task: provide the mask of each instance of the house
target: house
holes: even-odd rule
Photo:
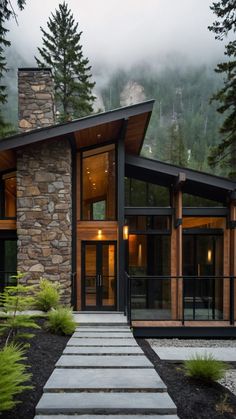
[[[55,123],[51,74],[49,69],[26,69],[19,69],[19,123],[22,133],[0,140],[1,205],[0,210],[0,265],[2,287],[11,281],[10,275],[17,270],[27,274],[25,279],[29,284],[38,282],[41,276],[61,283],[63,303],[72,305],[76,310],[109,311],[126,311],[137,336],[236,336],[235,320],[236,314],[236,182],[216,176],[141,157],[140,153],[154,102],[150,101],[90,116],[59,125]]]

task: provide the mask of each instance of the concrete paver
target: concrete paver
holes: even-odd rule
[[[58,391],[65,390],[63,391],[94,390],[103,390],[107,391],[112,389],[118,391],[123,390],[150,391],[159,392],[166,391],[166,386],[153,368],[139,369],[124,369],[120,368],[119,370],[110,368],[106,369],[89,368],[83,369],[66,369],[56,368],[45,385],[44,390],[46,392]]]
[[[187,360],[191,358],[197,354],[202,356],[206,354],[213,355],[215,359],[228,362],[236,362],[236,352],[235,348],[225,348],[215,347],[213,348],[205,347],[160,347],[152,346],[152,348],[160,358],[160,359],[170,361],[182,361]]]
[[[104,356],[98,355],[99,356],[93,355],[84,356],[76,355],[62,355],[56,364],[56,367],[72,368],[88,368],[86,367],[102,368],[153,368],[152,363],[148,360],[144,354],[139,356],[135,355],[108,355]]]
[[[105,393],[101,392],[95,393],[84,392],[82,393],[44,393],[36,408],[36,414],[53,414],[58,412],[63,413],[77,414],[80,413],[97,413],[102,414],[113,413],[126,414],[131,413],[154,414],[173,414],[177,413],[176,407],[169,395],[166,393],[150,393],[132,393],[132,397],[130,393]]]
[[[141,356],[143,355],[143,352],[139,346],[138,345],[136,346],[113,346],[111,347],[107,346],[103,347],[95,346],[97,347],[89,346],[68,346],[64,349],[63,354],[71,355],[76,354],[86,355],[90,354],[92,355],[97,354],[101,356],[103,355],[114,354],[118,355],[119,354],[127,354],[125,355],[133,354]]]
[[[76,328],[75,332],[81,332],[79,331],[86,332],[117,332],[117,333],[121,332],[125,332],[129,331],[130,333],[130,327],[126,326],[101,326],[97,327],[89,326],[82,326],[84,325],[77,327]]]
[[[70,346],[104,346],[102,347],[109,346],[138,346],[137,342],[132,338],[120,338],[122,339],[116,338],[111,338],[113,339],[107,338],[98,338],[100,339],[94,338],[76,338],[72,337],[68,342],[67,345]]]
[[[91,415],[84,414],[80,415],[72,415],[74,416],[68,415],[49,415],[51,416],[45,415],[38,415],[33,419],[178,419],[177,415],[138,415],[140,414],[134,415],[109,415],[111,414],[103,415]]]
[[[128,338],[132,338],[133,340],[133,334],[129,331],[123,332],[119,332],[119,334],[116,332],[99,332],[101,331],[95,332],[89,332],[77,331],[79,332],[75,332],[73,335],[74,338],[90,338],[88,337],[95,338],[112,338],[117,339]]]
[[[90,312],[84,313],[86,312],[83,312],[79,313],[74,313],[73,316],[75,320],[79,325],[86,324],[100,324],[98,325],[106,324],[104,325],[113,324],[118,324],[122,325],[123,324],[127,325],[127,318],[123,315],[125,314],[117,312],[107,313],[103,313],[95,312],[97,313]]]

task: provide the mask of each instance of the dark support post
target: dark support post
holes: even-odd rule
[[[234,325],[234,278],[232,275],[230,278],[230,324],[233,325]]]
[[[123,239],[124,213],[124,205],[125,187],[124,183],[125,173],[125,149],[124,140],[128,123],[128,119],[125,119],[123,123],[118,143],[117,150],[117,199],[118,207],[117,205],[118,227],[118,282],[117,293],[118,297],[117,299],[118,305],[117,309],[124,312],[124,293],[126,292],[125,281],[125,242]]]
[[[72,183],[71,187],[72,199],[72,249],[71,272],[71,304],[74,309],[76,309],[76,201],[77,203],[76,196],[76,154],[77,152],[76,145],[74,137],[70,137],[69,140],[71,147],[71,171]]]

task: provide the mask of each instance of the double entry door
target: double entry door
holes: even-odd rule
[[[84,310],[115,310],[116,306],[116,242],[108,241],[87,241],[82,243],[82,305]]]

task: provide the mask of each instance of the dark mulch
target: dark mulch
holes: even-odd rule
[[[170,395],[177,406],[178,416],[182,419],[236,419],[236,398],[233,394],[218,383],[207,384],[189,378],[184,375],[182,364],[169,363],[160,359],[152,349],[146,340],[142,339],[137,339],[138,343],[148,358],[153,364],[156,370],[167,386]],[[233,411],[224,413],[217,411],[216,407],[224,398],[226,394],[226,400],[223,406],[228,407]]]
[[[33,419],[35,415],[35,407],[41,397],[44,385],[54,369],[55,364],[61,355],[63,350],[65,347],[69,337],[54,335],[42,329],[34,329],[29,331],[36,335],[30,340],[30,347],[27,351],[27,364],[30,365],[29,372],[33,373],[31,383],[34,387],[32,390],[28,390],[22,393],[16,398],[22,402],[22,403],[16,405],[16,407],[10,411],[0,414],[0,419]],[[43,321],[42,319],[37,321],[42,327]]]

